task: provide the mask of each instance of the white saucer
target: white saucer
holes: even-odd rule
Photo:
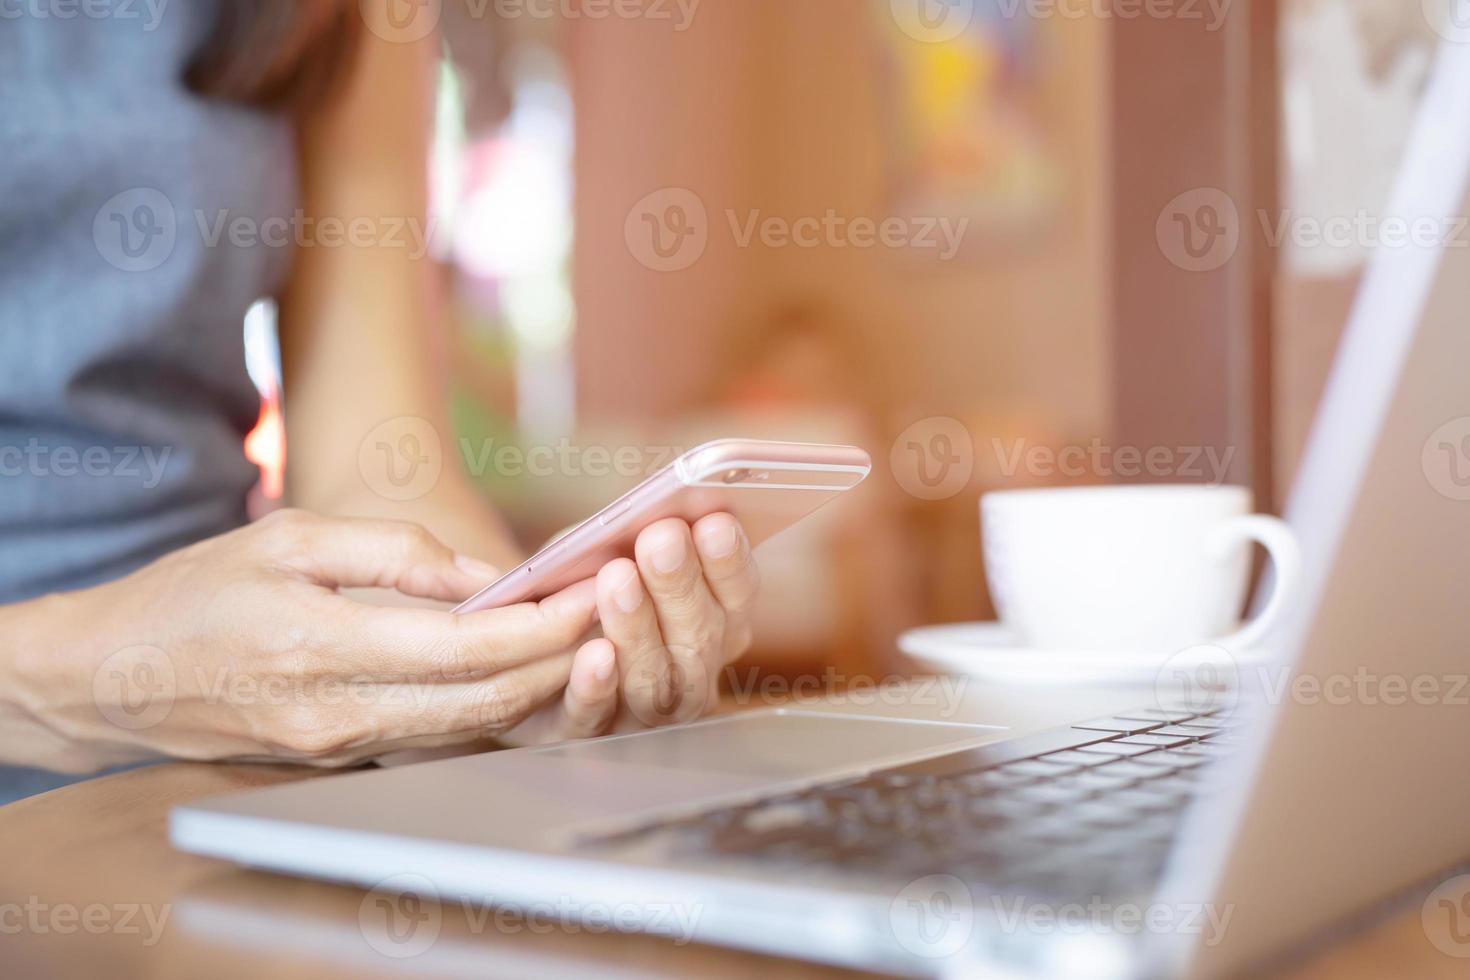
[[[1189,663],[1177,652],[1137,653],[1031,649],[999,622],[971,622],[925,626],[906,631],[897,639],[900,651],[920,664],[942,672],[975,676],[998,682],[1017,684],[1055,684],[1104,683],[1125,685],[1154,684],[1161,666],[1167,661],[1173,668],[1188,669]],[[1231,651],[1235,662],[1241,665],[1263,659],[1261,651]]]

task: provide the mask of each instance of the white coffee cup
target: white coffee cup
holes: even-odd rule
[[[1163,656],[1193,646],[1211,643],[1231,649],[1253,648],[1276,625],[1300,581],[1300,552],[1289,526],[1275,517],[1252,514],[1251,491],[1239,486],[1149,485],[1034,489],[989,493],[981,501],[985,566],[993,599],[1003,623],[1032,648],[1051,650],[1128,652]],[[1250,574],[1250,542],[1264,545],[1273,562],[1272,594],[1255,619],[1237,630]]]

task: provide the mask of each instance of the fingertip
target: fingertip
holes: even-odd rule
[[[625,614],[635,612],[642,603],[642,588],[639,568],[632,560],[621,558],[608,563],[599,572],[597,578],[597,590],[599,606],[610,604]]]
[[[628,580],[629,575],[638,575],[638,566],[629,558],[617,558],[604,565],[599,571],[596,577],[599,594],[605,596],[609,595]]]
[[[616,675],[616,650],[612,643],[604,638],[595,638],[585,643],[580,652],[587,665],[593,679],[603,685]]]
[[[565,588],[544,601],[543,610],[549,605],[551,614],[558,615],[596,616],[597,610],[597,587],[594,579],[585,579]]]
[[[462,572],[474,579],[483,581],[488,584],[496,580],[499,576],[499,570],[493,566],[470,556],[456,553],[453,560],[456,567]]]
[[[727,558],[736,553],[739,548],[741,540],[741,528],[738,521],[730,514],[722,512],[710,515],[697,522],[693,529],[694,538],[702,556],[717,560]]]
[[[665,567],[672,562],[675,566],[690,533],[689,525],[679,518],[666,518],[648,526],[638,536],[635,543],[635,551],[638,565],[643,566],[652,564],[658,566],[660,571],[673,570]]]

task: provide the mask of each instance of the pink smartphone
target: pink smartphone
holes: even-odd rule
[[[739,519],[753,548],[863,480],[871,470],[870,456],[857,447],[727,439],[711,442],[686,453],[641,484],[554,541],[453,611],[467,613],[544,598],[574,583],[595,576],[604,564],[618,557],[633,557],[636,537],[645,528],[663,518],[678,517],[691,523],[712,513],[727,512]]]

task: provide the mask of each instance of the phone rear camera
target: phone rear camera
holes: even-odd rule
[[[751,476],[751,471],[748,469],[739,469],[725,473],[722,479],[725,484],[733,484],[743,482]]]

